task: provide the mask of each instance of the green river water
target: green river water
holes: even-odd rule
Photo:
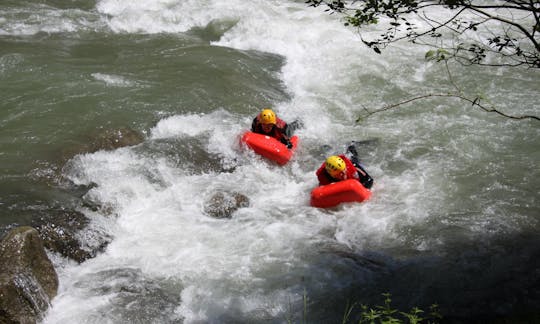
[[[413,96],[453,90],[443,65],[423,61],[424,49],[401,43],[378,55],[363,46],[357,35],[334,17],[306,6],[300,1],[127,1],[4,1],[0,2],[0,234],[15,225],[24,225],[54,209],[77,209],[92,219],[93,228],[80,239],[98,239],[103,232],[113,238],[105,253],[78,266],[53,255],[61,283],[60,291],[43,323],[224,323],[283,322],[302,313],[304,292],[308,294],[309,323],[340,321],[347,300],[381,301],[381,293],[390,291],[399,307],[440,305],[444,315],[462,322],[535,314],[540,300],[540,123],[536,120],[514,120],[488,113],[457,99],[433,98],[415,102],[354,122],[367,109],[379,108]],[[309,207],[309,192],[316,184],[315,171],[328,153],[341,153],[349,141],[373,140],[360,148],[361,159],[375,180],[372,199],[364,204],[349,205],[327,211]],[[483,94],[488,101],[506,113],[540,115],[540,72],[526,69],[468,67],[450,64],[453,77],[468,96]],[[300,146],[291,163],[281,169],[243,151],[237,140],[261,107],[273,107],[284,120],[302,119],[305,127],[299,130]],[[215,221],[202,212],[205,198],[216,190],[234,190],[250,198],[250,207],[239,210],[230,221]],[[109,129],[129,128],[144,135],[143,143],[134,147],[73,156],[79,149]],[[66,181],[79,185],[97,184],[84,198],[111,207],[114,217],[85,209],[79,192],[73,192]]]

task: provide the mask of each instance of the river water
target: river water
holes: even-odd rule
[[[306,6],[303,1],[175,0],[145,1],[139,0],[1,0],[0,9],[0,225],[26,224],[49,209],[76,208],[92,220],[80,239],[89,243],[104,237],[113,238],[105,252],[79,265],[51,254],[59,274],[60,289],[43,323],[169,323],[340,322],[348,302],[382,304],[382,293],[391,293],[394,305],[403,310],[438,303],[445,318],[466,322],[534,313],[540,301],[540,124],[533,120],[513,120],[484,112],[458,99],[436,98],[416,102],[354,122],[368,109],[376,109],[414,96],[452,91],[444,65],[424,61],[425,48],[406,43],[394,45],[378,55],[363,45],[356,31],[346,28],[337,16]],[[502,111],[512,114],[540,114],[540,81],[538,70],[466,67],[452,64],[450,68],[455,82],[470,96],[481,94]],[[309,191],[317,185],[314,172],[328,154],[342,153],[351,140],[357,141],[362,162],[375,180],[371,201],[325,210],[309,207]],[[292,161],[284,167],[270,164],[242,148],[237,141],[262,107],[272,107],[284,120],[302,119],[304,127],[297,132],[302,141]],[[64,152],[81,145],[98,132],[127,126],[145,135],[143,144],[67,158]],[[235,212],[230,220],[213,219],[204,213],[205,200],[218,191],[238,192],[249,197],[250,205]],[[56,180],[59,174],[71,183],[92,188],[82,198],[107,208],[90,210]]]

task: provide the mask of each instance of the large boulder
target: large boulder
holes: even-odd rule
[[[0,243],[0,323],[35,323],[43,318],[42,316],[49,306],[52,298],[56,296],[58,287],[58,278],[53,265],[47,256],[41,239],[37,231],[33,227],[24,226],[10,230]]]

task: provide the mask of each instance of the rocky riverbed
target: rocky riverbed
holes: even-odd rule
[[[0,323],[35,323],[42,319],[58,289],[58,276],[48,254],[55,254],[73,261],[80,263],[94,257],[106,248],[111,239],[106,234],[94,233],[92,242],[84,239],[90,222],[84,211],[103,211],[106,207],[100,206],[85,198],[85,193],[93,187],[82,187],[64,183],[59,173],[50,185],[61,184],[81,199],[77,208],[54,208],[44,211],[39,211],[28,225],[12,224],[0,230],[3,235],[0,247]],[[136,145],[143,142],[143,136],[130,129],[125,128],[105,131],[82,147],[67,149],[62,156],[64,161],[69,161],[73,156],[103,150],[113,150],[121,147]],[[237,209],[248,206],[249,198],[237,192],[217,192],[206,200],[204,209],[207,216],[222,219],[229,219]],[[103,212],[104,217],[115,217]]]

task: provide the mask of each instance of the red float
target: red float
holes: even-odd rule
[[[311,191],[311,206],[315,207],[324,208],[333,207],[346,202],[363,202],[371,197],[371,191],[367,189],[358,181],[353,179],[349,179],[317,187]]]
[[[281,165],[285,165],[291,158],[298,144],[298,136],[292,136],[290,140],[293,146],[290,150],[282,143],[273,137],[248,131],[242,135],[241,141],[258,154]]]

